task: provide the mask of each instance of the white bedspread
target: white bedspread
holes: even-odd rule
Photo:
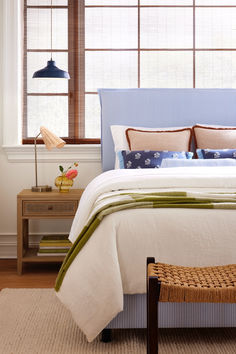
[[[137,209],[125,210],[106,216],[102,222],[77,256],[67,272],[57,296],[71,312],[78,325],[86,335],[88,340],[92,341],[100,332],[123,308],[123,294],[145,293],[145,268],[147,256],[155,256],[157,261],[189,266],[203,266],[236,263],[236,223],[235,210],[193,209]],[[70,241],[74,241],[82,229],[97,198],[102,194],[116,189],[127,190],[140,188],[148,191],[179,190],[236,191],[236,167],[194,167],[190,168],[132,170],[114,170],[101,174],[90,183],[84,192],[70,232]]]

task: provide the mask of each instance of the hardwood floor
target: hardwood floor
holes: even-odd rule
[[[16,259],[0,259],[0,290],[4,288],[53,288],[55,283],[56,277],[60,267],[60,264],[51,263],[43,264],[33,263],[24,265],[24,270],[22,275],[20,276],[17,274],[16,267],[17,262]]]

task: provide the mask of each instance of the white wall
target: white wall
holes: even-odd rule
[[[0,154],[0,239],[0,258],[7,258],[16,257],[17,232],[16,205],[16,194],[25,188],[30,188],[34,183],[34,162],[9,162],[5,151],[2,147],[3,141],[3,120],[8,117],[3,117],[3,93],[4,87],[2,78],[4,70],[3,63],[3,38],[4,34],[2,29],[3,27],[3,0],[0,0],[0,79]],[[78,159],[76,159],[79,163],[78,177],[74,180],[74,188],[83,188],[97,175],[101,172],[101,161],[96,162],[87,160],[80,161],[78,152]],[[66,220],[58,220],[56,221],[35,221],[30,223],[30,232],[35,235],[31,239],[32,243],[37,242],[38,238],[37,235],[50,232],[68,232],[70,227],[71,222]],[[59,174],[58,166],[61,162],[39,163],[38,168],[38,174],[39,184],[46,184],[53,185],[55,177]],[[66,162],[62,160],[61,164],[67,166]],[[9,0],[13,2],[18,0]]]

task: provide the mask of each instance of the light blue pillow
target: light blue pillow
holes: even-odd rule
[[[166,158],[168,159],[163,159],[160,167],[163,168],[182,167],[187,167],[210,166],[236,166],[236,160],[234,159],[199,159],[187,160],[181,159],[183,160],[175,159],[170,159]]]
[[[122,151],[118,151],[117,154],[117,155],[119,162],[119,167],[120,169],[124,169],[125,167],[124,166],[124,162],[122,154]]]

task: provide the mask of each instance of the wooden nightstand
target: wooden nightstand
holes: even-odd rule
[[[17,271],[20,276],[22,273],[22,267],[24,262],[62,262],[65,257],[59,256],[37,256],[37,248],[29,248],[29,236],[28,231],[29,219],[62,219],[73,218],[76,212],[80,198],[84,190],[82,189],[71,189],[69,193],[61,193],[54,189],[52,192],[33,192],[28,189],[24,189],[17,196]]]

